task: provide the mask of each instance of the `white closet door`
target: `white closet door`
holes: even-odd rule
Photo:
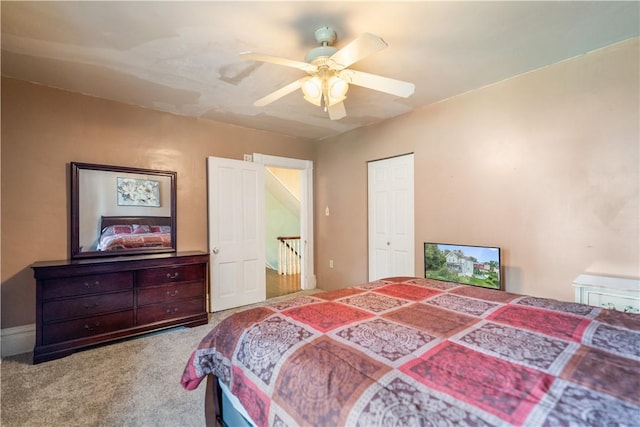
[[[414,198],[414,154],[409,154],[392,158],[369,162],[368,167],[369,265],[369,280],[376,280],[381,278],[397,276],[415,276]]]

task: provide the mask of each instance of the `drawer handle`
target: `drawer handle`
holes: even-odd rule
[[[179,277],[179,273],[177,272],[173,272],[175,273],[167,273],[166,275],[167,279],[171,279],[171,280],[175,279]]]
[[[97,286],[101,283],[99,282],[101,281],[97,280],[96,281],[92,283],[86,282],[84,283],[84,287],[88,289],[92,287],[93,286]]]
[[[172,291],[168,290],[166,293],[168,296],[173,297],[178,295],[179,291],[177,290]]]
[[[100,305],[98,303],[94,303],[90,305],[88,304],[84,304],[84,308],[87,309],[91,309],[96,308]]]
[[[167,308],[166,310],[166,314],[168,314],[177,313],[179,309],[177,308],[179,307],[174,307],[173,309],[171,308]]]
[[[87,324],[84,326],[86,330],[90,332],[94,331],[100,327],[100,322],[96,322],[93,326],[91,326]]]

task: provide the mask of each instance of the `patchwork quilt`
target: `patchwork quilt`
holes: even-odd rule
[[[391,278],[341,290],[303,296],[231,314],[204,337],[186,365],[181,381],[184,388],[194,390],[209,373],[221,379],[240,401],[257,426],[293,426],[462,425],[485,426],[508,425],[554,426],[561,425],[640,425],[640,316],[589,306],[419,278]]]
[[[170,233],[165,233],[158,232],[154,233],[132,234],[125,234],[103,235],[100,239],[96,249],[99,251],[110,251],[126,249],[154,247],[171,247],[172,242]]]

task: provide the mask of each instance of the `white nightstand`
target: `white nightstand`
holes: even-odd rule
[[[601,307],[613,309],[624,312],[636,313],[640,313],[640,280],[636,279],[627,279],[583,274],[579,276],[574,280],[573,285],[575,288],[575,301],[581,303]]]

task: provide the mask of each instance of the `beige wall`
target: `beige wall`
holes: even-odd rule
[[[179,251],[206,250],[206,156],[214,156],[242,159],[244,153],[258,152],[271,155],[312,160],[313,150],[311,142],[209,121],[176,116],[3,78],[2,83],[2,199],[1,324],[3,329],[35,322],[35,283],[30,265],[35,261],[65,259],[69,252],[69,199],[68,163],[72,161],[177,171],[177,247]]]
[[[319,288],[335,289],[367,281],[367,161],[414,151],[416,168],[416,275],[422,275],[422,241],[501,246],[502,250],[507,291],[573,300],[572,279],[583,271],[629,277],[639,277],[639,100],[638,39],[633,40],[460,96],[388,122],[315,143],[206,121],[176,116],[2,78],[2,285],[2,329],[35,322],[35,285],[30,265],[36,261],[68,257],[68,162],[75,161],[178,171],[178,250],[206,250],[206,155],[241,159],[244,153],[260,152],[272,155],[314,160],[316,267]],[[329,270],[328,259],[334,259],[334,268]],[[328,204],[331,216],[323,215]]]
[[[639,49],[638,38],[444,101],[408,115],[316,144],[316,271],[319,285],[328,290],[367,281],[367,161],[410,152],[415,152],[416,275],[423,275],[422,243],[426,241],[502,247],[506,290],[573,301],[572,279],[585,271],[626,277],[640,277],[639,226]],[[334,259],[334,268],[330,270],[328,260]],[[328,204],[331,216],[323,215]]]

